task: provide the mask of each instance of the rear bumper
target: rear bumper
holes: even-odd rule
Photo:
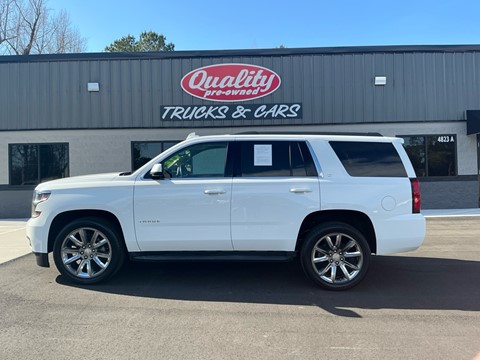
[[[377,240],[377,255],[383,255],[413,251],[420,247],[424,242],[426,234],[426,223],[422,214],[410,214],[394,217],[386,220],[380,221],[376,224],[375,228]]]

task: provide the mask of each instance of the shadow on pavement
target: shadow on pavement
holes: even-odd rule
[[[447,259],[391,256],[373,256],[370,270],[363,282],[355,288],[342,292],[332,292],[319,289],[305,277],[298,262],[282,263],[129,263],[116,277],[105,284],[78,287],[99,292],[142,297],[194,301],[231,302],[309,306],[317,306],[335,315],[351,317],[360,317],[352,308],[363,309],[416,309],[480,311],[480,262]],[[60,275],[56,282],[68,286],[76,286],[69,283]]]

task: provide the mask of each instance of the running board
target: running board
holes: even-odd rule
[[[291,261],[295,256],[295,252],[269,251],[182,251],[178,252],[170,251],[164,252],[133,252],[129,254],[132,261],[163,261],[161,262],[199,261],[212,262],[216,261],[220,262],[225,261],[250,261],[254,262],[261,261],[270,261],[274,262],[283,261]]]

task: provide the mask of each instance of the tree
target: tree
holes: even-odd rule
[[[64,10],[55,15],[47,7],[47,0],[0,0],[0,53],[4,54],[27,55],[32,54],[85,52],[86,44],[86,40],[82,38],[77,29],[72,26],[69,16]]]
[[[14,7],[13,0],[0,0],[0,47],[4,43],[10,41],[14,38],[13,34],[14,32],[14,28],[12,18],[15,16],[13,15]]]
[[[145,31],[140,34],[138,42],[135,37],[129,34],[130,35],[125,36],[120,39],[116,40],[111,44],[105,48],[105,52],[149,52],[170,51],[174,51],[174,43],[166,43],[166,38],[164,35],[151,31]]]

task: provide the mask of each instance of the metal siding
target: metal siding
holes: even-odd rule
[[[112,90],[111,74],[112,68],[108,62],[103,62],[99,61],[99,74],[98,79],[100,91],[97,93],[91,95],[97,97],[100,104],[100,107],[97,112],[99,118],[97,123],[102,125],[106,127],[113,127],[114,125],[113,114],[111,110],[112,108],[113,97]],[[80,87],[80,84],[77,85]]]
[[[464,65],[465,87],[466,95],[465,97],[466,105],[465,105],[467,109],[472,109],[472,106],[475,106],[475,93],[477,81],[476,82],[475,59],[475,54],[466,53],[464,59]]]
[[[140,106],[140,113],[136,114],[135,117],[136,121],[143,120],[143,124],[147,127],[154,127],[153,118],[153,106],[150,105],[153,104],[152,87],[152,69],[151,60],[139,62],[140,70],[140,74],[139,78],[138,78],[140,82],[139,87],[140,88],[138,96],[140,98],[138,99]]]
[[[135,128],[241,126],[257,125],[344,124],[381,122],[464,120],[464,110],[480,108],[480,54],[476,52],[420,52],[309,54],[292,54],[277,56],[245,56],[165,58],[99,59],[91,60],[0,63],[0,104],[2,111],[0,118],[0,130],[68,129],[75,128]],[[184,75],[194,69],[213,64],[234,62],[265,66],[279,74],[282,80],[281,86],[274,94],[242,104],[272,104],[302,102],[303,119],[271,120],[205,120],[161,121],[160,106],[177,105],[223,105],[223,103],[207,101],[193,97],[181,90],[180,81]],[[373,86],[374,76],[387,76],[387,86]],[[100,92],[88,93],[87,82],[100,82]]]
[[[405,118],[405,95],[404,72],[404,54],[393,54],[393,69],[391,85],[394,90],[393,95],[393,99],[394,107],[393,112],[392,121],[399,121],[399,119]]]
[[[363,86],[363,90],[365,94],[364,100],[365,102],[364,115],[360,122],[366,122],[368,118],[370,122],[375,122],[375,99],[374,97],[376,89],[373,84],[375,74],[374,61],[374,54],[366,54],[364,57],[363,69],[363,73],[370,75],[364,79]]]
[[[453,102],[457,102],[457,94],[455,94],[454,90],[456,86],[456,80],[455,65],[454,54],[445,54],[445,65],[444,69],[445,73],[446,98],[446,102],[444,105],[446,113],[451,113],[454,107]],[[448,68],[451,71],[447,71]]]
[[[480,94],[480,53],[474,53],[473,56],[474,66],[474,70],[475,78],[471,80],[474,81],[474,85],[475,84],[472,96],[474,98],[474,102],[473,104],[477,104],[478,102],[478,97]],[[470,109],[476,109],[475,105],[474,105],[469,108]]]
[[[121,107],[121,89],[123,85],[124,78],[124,74],[121,74],[120,65],[120,61],[112,61],[110,64],[110,72],[109,77],[110,77],[108,86],[110,87],[111,100],[110,104],[105,105],[110,107],[110,111],[112,115],[112,119],[111,119],[113,127],[120,127],[121,122],[121,118],[123,111]],[[101,124],[98,125],[101,127]]]
[[[404,119],[408,120],[412,119],[412,110],[416,107],[415,100],[415,94],[416,86],[415,82],[416,80],[416,76],[414,56],[408,53],[404,55],[404,79],[403,77],[405,100],[404,104],[405,108]]]
[[[141,64],[139,60],[135,60],[132,64],[131,69],[131,77],[129,80],[131,84],[130,96],[131,110],[129,122],[131,128],[136,122],[140,120],[143,124],[143,126],[148,126],[146,120],[143,115],[142,96],[142,87]]]
[[[37,121],[41,123],[43,128],[53,129],[56,128],[61,121],[61,104],[64,93],[61,88],[61,80],[66,75],[61,73],[61,64],[57,64],[54,68],[52,65],[44,78],[40,72],[35,67],[29,66],[29,70],[32,82],[31,85],[33,89],[35,84],[40,87],[44,81],[49,85],[49,92],[48,96],[50,105],[46,114],[41,115],[38,111],[40,104],[38,100],[38,95],[41,91],[35,91],[31,93],[31,106],[28,107],[35,113],[38,114],[38,120],[32,118],[31,121],[33,122]]]
[[[133,84],[132,67],[131,65],[133,61],[122,61],[120,64],[120,69],[122,78],[121,95],[122,119],[121,127],[134,127],[133,112],[132,94],[133,92],[132,86]]]
[[[343,70],[344,66],[343,62],[345,56],[341,55],[332,59],[331,65],[329,65],[333,67],[332,75],[333,73],[332,81],[332,85],[331,89],[333,97],[332,101],[333,103],[332,121],[343,123],[344,122],[343,115],[343,99],[344,97],[343,90],[345,86],[344,81],[344,72]]]
[[[353,121],[354,115],[354,100],[353,102],[354,94],[354,74],[353,59],[353,55],[343,55],[343,67],[344,77],[343,92],[344,104],[342,108],[342,121],[345,122],[349,121]]]
[[[438,111],[438,107],[439,101],[438,100],[439,92],[440,88],[437,82],[437,73],[436,58],[435,54],[425,54],[425,72],[427,80],[427,83],[425,96],[429,105],[427,109],[426,119],[436,119],[439,115]]]
[[[353,107],[354,116],[352,120],[353,123],[361,123],[365,116],[365,92],[363,88],[366,81],[368,84],[368,80],[365,75],[363,68],[364,56],[354,54],[353,57],[353,75],[354,79],[353,88],[354,92],[352,102],[353,100],[352,109]]]
[[[390,86],[386,86],[385,89],[386,96],[385,101],[385,113],[382,121],[395,121],[396,102],[395,101],[395,77],[394,58],[394,54],[385,54],[385,74],[387,77],[387,84],[391,82]]]
[[[316,119],[313,121],[319,121],[322,123],[334,123],[334,95],[332,90],[334,83],[334,75],[332,70],[333,66],[333,58],[328,56],[322,56],[321,63],[322,75],[320,79],[321,83],[321,91],[323,95],[320,103],[323,109],[323,113],[318,120]],[[316,104],[312,104],[312,106],[319,106]]]
[[[311,57],[303,56],[301,60],[303,64],[303,72],[301,80],[302,82],[302,95],[299,101],[309,104],[314,104],[316,100],[314,96],[314,71],[313,58]],[[313,106],[304,107],[303,112],[303,119],[310,122],[314,119]]]
[[[387,97],[386,93],[388,86],[373,86],[373,122],[380,122],[385,121],[386,106],[385,102]],[[380,54],[377,56],[373,56],[372,59],[373,75],[371,81],[373,84],[375,76],[387,76],[387,84],[388,82],[388,77],[386,73],[385,60],[384,54]]]

